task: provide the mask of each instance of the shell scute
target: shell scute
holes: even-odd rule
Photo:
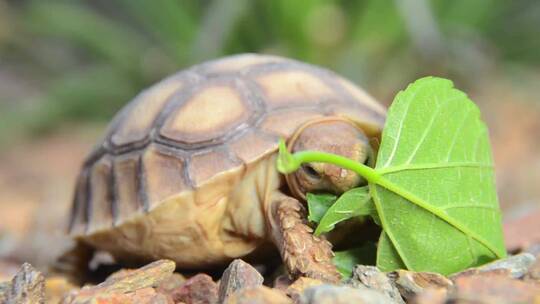
[[[325,115],[320,110],[314,109],[298,109],[293,108],[285,110],[275,111],[268,114],[260,124],[260,129],[268,133],[276,134],[284,138],[289,138],[294,132],[298,126],[307,121],[313,119],[322,117]]]
[[[71,212],[71,216],[69,226],[69,230],[74,234],[85,234],[88,220],[87,208],[89,192],[88,186],[89,184],[89,176],[88,171],[85,167],[80,173],[77,180],[75,188],[75,193]]]
[[[124,115],[123,119],[112,133],[111,138],[111,142],[116,146],[120,146],[135,142],[144,140],[152,127],[154,122],[162,110],[164,105],[174,93],[182,89],[184,81],[177,77],[171,77],[171,78],[161,82],[140,93],[132,102],[133,104],[129,110]]]
[[[255,130],[251,130],[230,142],[229,146],[231,150],[243,163],[248,165],[258,159],[276,150],[276,143],[279,139],[279,136],[266,134]]]
[[[225,149],[212,149],[191,156],[189,164],[188,173],[191,179],[194,183],[195,187],[199,187],[205,182],[214,176],[220,173],[229,171],[242,165],[240,161],[236,159],[232,159],[230,153]]]
[[[159,203],[169,197],[187,190],[191,188],[189,183],[186,179],[184,174],[186,165],[184,158],[180,155],[165,151],[151,144],[144,152],[142,156],[142,182],[145,188],[139,190],[144,192],[146,197],[145,208],[149,210],[153,209]]]
[[[113,207],[114,201],[113,185],[112,166],[111,159],[107,156],[103,156],[93,167],[90,172],[90,184],[89,188],[90,192],[88,203],[89,220],[87,230],[89,232],[93,232],[110,228],[113,223],[113,218],[116,212],[115,208]]]
[[[282,71],[273,71],[269,73],[262,74],[256,77],[255,81],[261,89],[264,97],[270,108],[290,107],[296,105],[315,106],[320,103],[327,100],[339,100],[340,98],[324,81],[308,71],[298,70],[284,70]]]
[[[245,123],[250,118],[252,110],[249,102],[242,98],[242,94],[232,86],[225,84],[204,87],[198,91],[173,113],[166,120],[160,132],[161,135],[167,138],[181,143],[190,144],[194,144],[206,142],[221,138],[239,126]]]
[[[252,68],[253,66],[271,63],[276,63],[285,61],[286,59],[275,56],[262,56],[254,54],[242,54],[212,61],[202,65],[200,68],[201,72],[211,74],[231,73],[235,73]]]
[[[140,188],[140,181],[139,177],[140,169],[140,156],[137,154],[126,154],[118,157],[114,163],[114,170],[113,170],[116,189],[117,211],[117,216],[114,222],[121,222],[144,208],[144,204],[141,199],[139,190]]]

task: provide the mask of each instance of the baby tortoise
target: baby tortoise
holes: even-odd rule
[[[180,268],[198,268],[221,264],[248,255],[270,241],[277,247],[291,276],[305,276],[330,281],[338,281],[339,275],[331,260],[333,255],[330,243],[313,235],[307,224],[304,202],[306,192],[329,191],[338,194],[366,182],[354,173],[329,164],[313,163],[286,177],[277,172],[275,163],[279,138],[285,138],[291,151],[310,149],[338,154],[365,163],[371,163],[385,118],[385,109],[371,97],[350,82],[327,70],[284,58],[251,54],[242,54],[204,63],[175,74],[146,89],[120,111],[112,121],[104,138],[87,158],[78,178],[69,226],[69,233],[83,243],[108,252],[121,261],[168,259],[174,260]]]

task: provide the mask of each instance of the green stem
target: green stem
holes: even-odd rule
[[[322,152],[314,151],[302,151],[292,154],[292,155],[299,164],[313,162],[319,162],[330,163],[343,168],[353,171],[358,174],[365,178],[368,182],[375,183],[379,183],[381,177],[379,173],[372,168],[342,156]]]

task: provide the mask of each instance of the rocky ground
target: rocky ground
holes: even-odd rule
[[[167,260],[159,260],[138,269],[123,269],[113,273],[103,283],[79,287],[70,282],[65,276],[53,275],[46,277],[27,263],[23,264],[11,280],[0,283],[0,303],[59,303],[66,304],[161,303],[165,304],[182,303],[266,303],[270,304],[287,303],[319,304],[334,303],[384,303],[393,304],[416,303],[420,304],[455,303],[540,303],[540,244],[530,247],[527,251],[491,263],[478,268],[469,269],[447,277],[434,273],[401,270],[385,273],[372,266],[357,265],[354,269],[352,278],[344,280],[340,284],[332,285],[313,279],[302,277],[292,281],[285,275],[279,276],[267,284],[263,284],[266,280],[253,266],[239,259],[232,261],[218,281],[203,272],[188,277],[176,272],[174,262]],[[0,269],[4,273],[14,270],[14,266],[4,263]]]

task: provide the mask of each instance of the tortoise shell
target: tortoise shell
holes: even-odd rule
[[[368,136],[379,136],[385,117],[385,109],[366,93],[345,79],[327,70],[296,61],[273,56],[242,54],[204,63],[174,74],[141,92],[115,116],[103,140],[87,158],[78,177],[69,228],[72,235],[85,236],[107,231],[156,208],[170,197],[186,191],[198,192],[216,176],[225,172],[245,172],[246,168],[276,152],[279,138],[289,138],[298,127],[310,120],[327,116],[344,116],[360,125]]]

